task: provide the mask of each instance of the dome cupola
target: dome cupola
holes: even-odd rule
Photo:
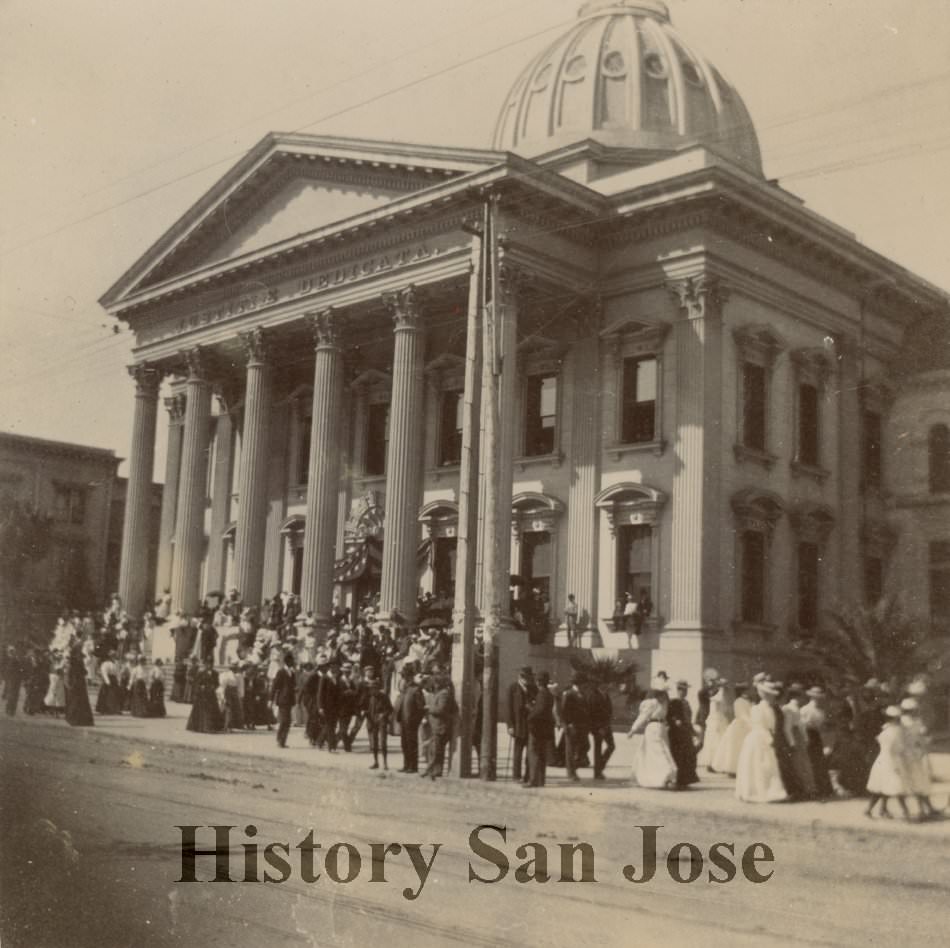
[[[493,147],[533,158],[585,139],[632,151],[631,160],[643,164],[694,144],[705,145],[754,173],[762,175],[761,157],[756,133],[747,109],[736,91],[708,61],[684,40],[671,25],[667,6],[659,0],[594,0],[580,8],[577,22],[536,57],[519,76],[506,99],[496,124]]]

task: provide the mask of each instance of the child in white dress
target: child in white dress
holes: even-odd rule
[[[886,722],[877,738],[880,749],[870,771],[867,786],[870,799],[865,815],[872,819],[874,815],[874,808],[880,801],[880,816],[890,819],[892,815],[886,807],[890,798],[896,798],[906,819],[911,818],[904,798],[909,790],[909,781],[906,766],[906,749],[905,732],[900,722],[901,710],[893,705],[885,709]]]
[[[937,816],[939,811],[932,805],[929,797],[932,787],[932,778],[928,753],[929,739],[926,727],[920,717],[919,704],[915,698],[909,697],[901,701],[901,725],[904,731],[904,755],[908,784],[908,790],[916,799],[922,820]]]

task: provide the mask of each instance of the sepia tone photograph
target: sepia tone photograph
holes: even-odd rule
[[[296,0],[169,3],[145,0],[1,0],[0,25],[0,942],[3,948],[493,946],[929,946],[944,942],[950,882],[950,12],[945,0]]]

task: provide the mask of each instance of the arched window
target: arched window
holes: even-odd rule
[[[930,428],[928,439],[929,459],[929,484],[931,493],[950,492],[950,428],[945,424],[937,424]]]

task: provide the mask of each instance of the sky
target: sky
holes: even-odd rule
[[[247,150],[271,129],[488,148],[504,95],[526,62],[575,20],[579,0],[271,0],[0,0],[0,430],[111,448],[124,457],[130,443],[134,388],[124,368],[131,362],[132,339],[126,328],[107,317],[96,301],[133,261]],[[736,86],[751,112],[762,145],[766,174],[869,245],[941,287],[950,288],[950,0],[668,0],[674,26]],[[155,478],[162,478],[165,412],[161,412]]]

